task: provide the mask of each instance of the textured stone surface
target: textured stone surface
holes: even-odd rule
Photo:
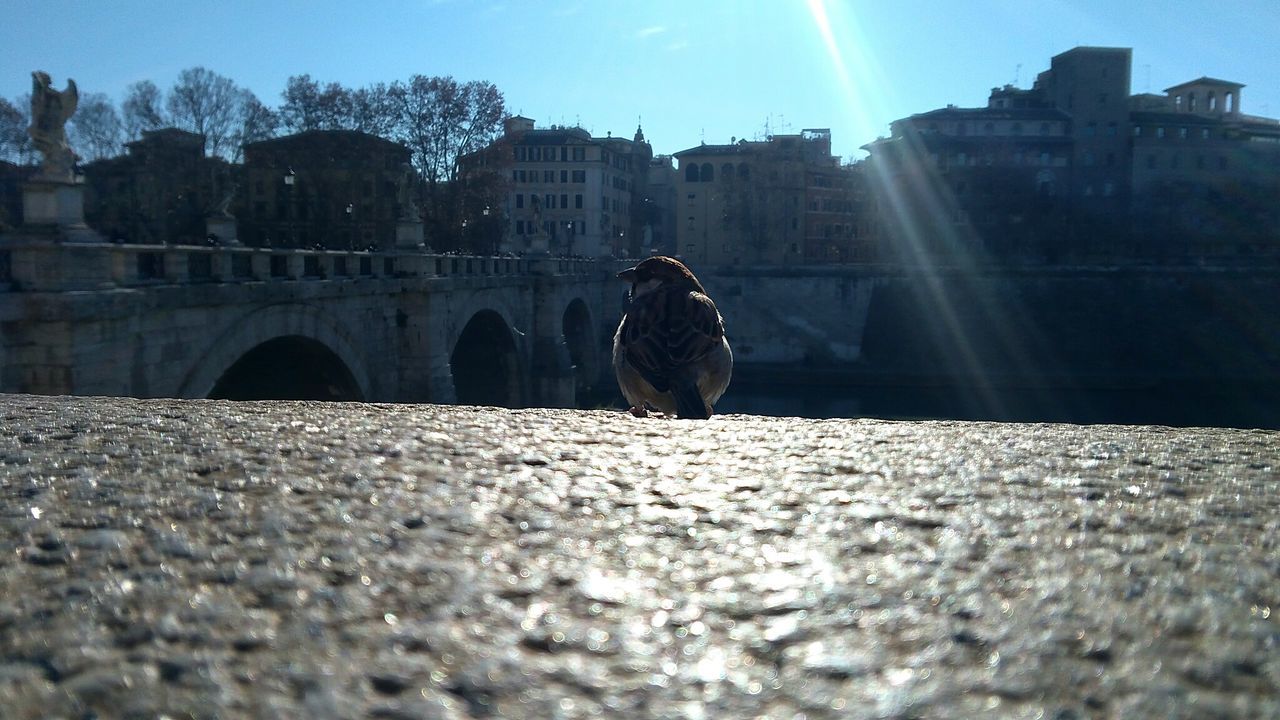
[[[1280,716],[1280,486],[1280,433],[1233,430],[800,420],[723,415],[704,423],[630,417],[620,412],[506,411],[457,407],[0,397],[0,704],[4,717],[315,717],[320,718],[617,717],[1256,718]]]

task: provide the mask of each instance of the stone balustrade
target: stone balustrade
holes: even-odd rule
[[[618,265],[618,260],[540,257],[494,257],[394,250],[377,252],[308,249],[119,244],[109,243],[56,243],[18,239],[0,243],[0,287],[24,291],[86,290],[151,286],[272,281],[301,281],[374,278],[581,276]]]

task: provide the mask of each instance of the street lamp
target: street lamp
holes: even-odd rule
[[[353,225],[353,204],[349,203],[345,208],[345,212],[347,223],[348,245],[348,249],[352,251],[354,250],[354,241],[355,229]]]
[[[283,179],[287,189],[287,222],[290,232],[290,243],[291,247],[296,247],[296,233],[294,223],[294,217],[296,213],[294,206],[293,190],[296,180],[296,174],[290,166]]]

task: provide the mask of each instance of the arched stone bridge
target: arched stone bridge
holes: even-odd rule
[[[370,253],[248,248],[167,247],[55,242],[27,236],[0,243],[0,392],[151,397],[267,399],[278,398],[560,406],[582,403],[607,375],[609,342],[620,313],[623,288],[612,276],[618,268],[614,261],[469,257],[412,253]]]

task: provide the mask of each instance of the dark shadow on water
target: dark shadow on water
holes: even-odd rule
[[[967,387],[946,386],[910,387],[839,385],[783,384],[737,380],[717,404],[715,412],[818,418],[939,419],[1021,422],[1058,422],[1080,424],[1131,424],[1181,426],[1201,426],[1280,429],[1280,386],[1251,384],[1166,384],[1134,388],[1086,388],[1080,389],[998,388],[983,392]]]

